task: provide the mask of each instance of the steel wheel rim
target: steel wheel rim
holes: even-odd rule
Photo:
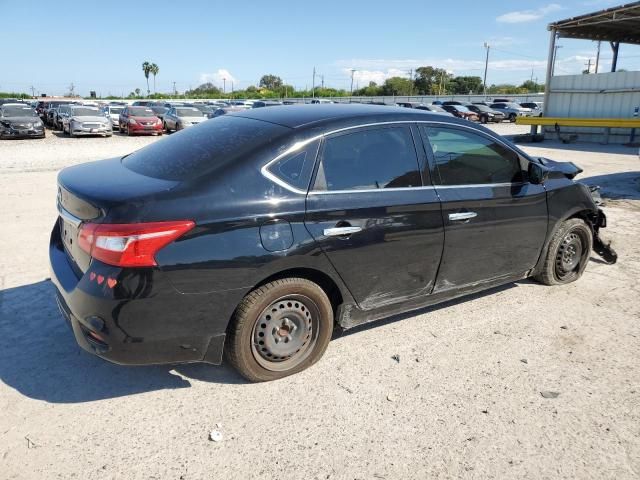
[[[252,331],[251,340],[251,348],[253,356],[260,366],[271,371],[287,371],[302,363],[311,353],[316,345],[319,331],[320,312],[315,302],[306,296],[297,294],[284,296],[273,302],[261,312],[257,318]]]
[[[573,229],[564,236],[558,248],[555,259],[555,271],[558,279],[563,280],[575,275],[581,268],[586,255],[589,253],[585,248],[586,243],[583,233]]]

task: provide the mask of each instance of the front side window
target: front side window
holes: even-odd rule
[[[417,187],[422,185],[418,166],[418,161],[410,129],[406,126],[367,129],[355,132],[342,134],[327,138],[324,143],[322,158],[318,168],[314,189],[320,191],[358,190]]]
[[[427,127],[421,126],[420,130],[425,140],[430,144],[433,155],[435,171],[433,176],[435,184],[444,185],[466,185],[521,182],[524,178],[518,154],[504,146],[492,138],[466,130],[447,127]]]

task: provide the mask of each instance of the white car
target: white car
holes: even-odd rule
[[[102,111],[105,116],[111,120],[112,128],[116,130],[120,130],[119,125],[119,117],[120,113],[124,110],[124,106],[120,105],[107,105],[102,107]]]
[[[164,114],[163,121],[163,126],[166,131],[177,131],[202,122],[207,120],[207,116],[200,110],[194,107],[172,107]]]
[[[113,132],[111,122],[97,107],[78,105],[71,105],[69,115],[63,118],[63,132],[73,137],[83,135],[99,135],[107,137],[111,137]]]

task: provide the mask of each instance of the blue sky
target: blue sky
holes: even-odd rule
[[[156,87],[158,91],[172,92],[174,80],[179,92],[209,80],[216,84],[241,88],[257,83],[262,74],[273,73],[299,88],[311,87],[313,66],[328,87],[349,88],[351,67],[356,69],[355,82],[360,87],[372,80],[380,83],[390,76],[407,76],[410,70],[425,64],[445,68],[457,75],[482,75],[484,66],[484,41],[492,45],[487,83],[519,83],[532,77],[544,80],[549,34],[545,26],[550,22],[624,3],[601,0],[531,1],[527,2],[475,1],[438,2],[406,0],[398,2],[327,0],[320,2],[289,1],[221,2],[195,0],[140,2],[132,0],[121,2],[0,0],[2,59],[0,65],[0,91],[28,91],[33,84],[37,93],[64,94],[72,81],[81,95],[95,89],[101,95],[128,93],[136,88],[147,90],[140,64],[147,59],[159,65]],[[556,70],[558,74],[580,73],[589,58],[595,59],[595,42],[561,40]],[[640,69],[640,47],[622,45],[618,68]],[[608,45],[602,44],[601,71],[609,69],[611,54]]]

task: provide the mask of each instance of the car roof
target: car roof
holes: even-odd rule
[[[305,104],[303,105],[277,106],[273,107],[252,109],[231,113],[230,115],[269,122],[292,128],[306,127],[315,124],[354,120],[361,120],[369,118],[372,122],[425,120],[432,119],[442,122],[442,116],[427,111],[401,107],[357,104]]]

